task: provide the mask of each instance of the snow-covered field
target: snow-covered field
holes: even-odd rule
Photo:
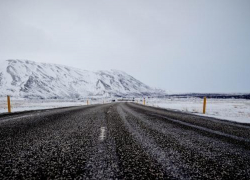
[[[85,105],[87,104],[87,100],[78,100],[80,101],[72,100],[36,100],[18,99],[11,99],[11,111],[14,112],[25,111],[29,110],[48,109],[63,107],[76,106]],[[0,113],[5,113],[8,111],[7,104],[7,98],[0,98]],[[89,102],[89,104],[99,104],[103,103],[103,100],[101,99],[97,100],[88,100]],[[106,100],[105,103],[110,102]]]
[[[245,123],[250,123],[250,100],[238,99],[207,99],[207,107],[205,115],[202,114],[203,108],[203,99],[197,98],[167,98],[163,99],[155,98],[146,99],[146,105],[151,106],[164,108],[169,109],[182,111],[196,114],[204,116],[214,117],[216,118],[228,120]],[[74,106],[86,105],[88,100],[38,100],[16,99],[11,99],[12,112],[13,112],[42,109],[46,109],[63,107]],[[7,105],[6,98],[0,98],[0,113],[7,113]],[[102,104],[104,99],[97,99],[95,100],[89,100],[89,104]],[[105,103],[111,102],[112,99],[105,99]],[[140,103],[142,103],[142,99],[135,99]]]
[[[246,123],[250,123],[250,100],[238,99],[207,99],[207,105],[206,112],[205,116],[213,117],[221,119],[229,120],[239,122]],[[202,115],[203,107],[203,99],[197,98],[186,98],[158,99],[152,98],[154,99],[147,99],[146,101],[147,105],[169,109],[178,110],[195,114]]]

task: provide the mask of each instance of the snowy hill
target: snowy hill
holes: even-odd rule
[[[0,63],[0,96],[10,95],[15,97],[32,98],[57,98],[61,99],[70,98],[99,97],[103,97],[122,96],[131,97],[163,95],[165,93],[161,90],[154,89],[146,85],[124,72],[116,70],[106,71],[101,71],[93,72],[60,65],[41,63],[25,60],[7,60]]]

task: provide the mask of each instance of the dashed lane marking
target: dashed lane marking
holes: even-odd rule
[[[101,127],[100,130],[101,132],[100,133],[99,140],[103,141],[106,137],[106,128],[105,127]]]

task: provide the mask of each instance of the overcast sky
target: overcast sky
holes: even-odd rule
[[[148,85],[176,92],[250,92],[250,0],[116,0],[0,0],[0,59],[27,59],[35,61],[62,64],[88,70],[101,70],[118,69],[126,72]]]

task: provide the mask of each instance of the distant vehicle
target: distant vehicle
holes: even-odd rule
[[[117,101],[113,99],[112,102],[113,102]]]

